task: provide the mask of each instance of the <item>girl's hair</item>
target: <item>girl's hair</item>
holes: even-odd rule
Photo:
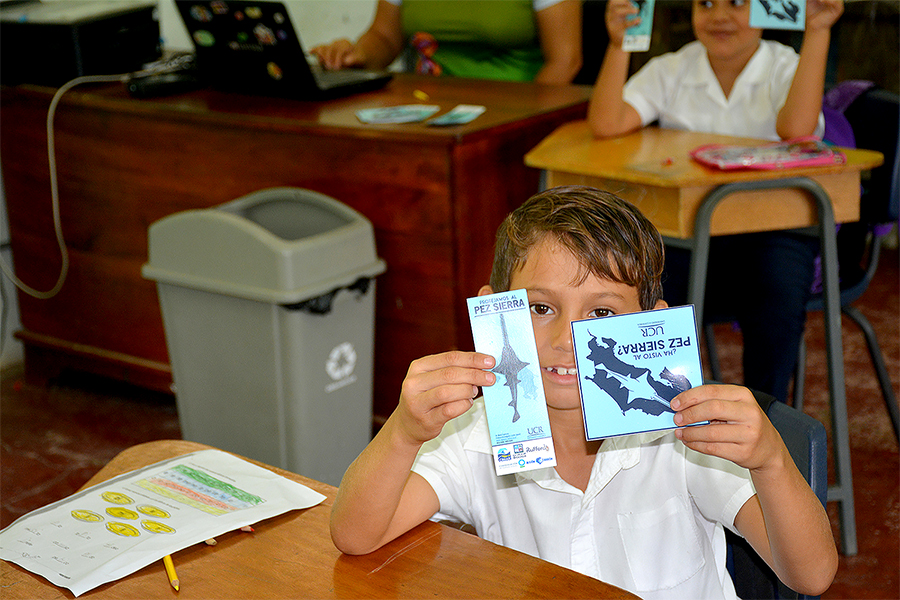
[[[661,236],[651,222],[635,207],[614,194],[585,186],[568,186],[549,189],[533,196],[510,214],[499,227],[490,284],[495,292],[508,291],[512,274],[524,264],[531,248],[548,236],[572,253],[584,267],[580,273],[574,274],[573,285],[580,285],[589,274],[637,288],[642,311],[652,309],[662,297],[662,275],[664,264],[664,248]]]

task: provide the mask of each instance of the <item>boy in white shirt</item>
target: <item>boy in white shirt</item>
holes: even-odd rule
[[[636,9],[630,0],[610,0],[607,5],[606,23],[610,39],[589,106],[589,121],[595,137],[610,137],[629,133],[658,120],[661,127],[774,140],[824,134],[824,120],[821,111],[831,29],[843,11],[843,0],[807,0],[804,36],[799,55],[790,47],[762,39],[762,30],[749,27],[750,0],[693,0],[692,23],[696,39],[679,50],[652,59],[640,70],[628,79],[630,53],[621,50],[625,29],[635,24]],[[744,346],[743,365],[745,385],[786,401],[806,320],[806,306],[811,294],[819,243],[816,237],[790,232],[771,232],[713,238],[708,274],[706,312],[719,320],[736,320],[742,328]],[[665,279],[665,298],[672,304],[684,302],[689,258],[685,251],[674,249],[669,253]]]
[[[558,466],[499,477],[495,476],[483,404],[477,387],[494,384],[494,358],[480,353],[455,351],[414,360],[404,381],[398,407],[344,476],[332,511],[332,538],[341,551],[356,554],[371,552],[436,514],[472,525],[480,537],[549,560],[650,598],[735,598],[734,587],[725,569],[724,526],[743,535],[786,584],[803,593],[818,595],[830,585],[837,567],[837,555],[827,515],[793,463],[782,441],[747,388],[732,386],[702,386],[682,393],[672,401],[678,426],[708,420],[711,424],[657,433],[586,442],[570,327],[570,321],[665,307],[660,284],[664,253],[660,234],[636,208],[613,195],[587,187],[555,188],[534,196],[509,216],[499,230],[491,283],[478,292],[484,294],[522,288],[527,289]]]

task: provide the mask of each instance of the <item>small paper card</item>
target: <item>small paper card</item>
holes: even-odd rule
[[[469,316],[476,350],[494,357],[497,361],[493,371],[497,377],[494,385],[483,387],[483,393],[496,471],[499,475],[555,466],[556,460],[527,295],[523,289],[467,299]]]
[[[592,440],[637,433],[676,428],[670,402],[679,393],[703,383],[693,306],[686,306],[576,321],[571,324],[587,440]]]
[[[413,105],[404,105],[389,107],[367,109],[363,109],[356,112],[356,116],[361,122],[372,124],[387,124],[410,123],[423,121],[441,109],[436,105],[423,105],[415,104]]]
[[[624,34],[622,49],[628,52],[640,52],[647,51],[650,46],[654,6],[655,0],[632,0],[632,3],[640,10],[634,17],[640,19],[640,23],[628,28]]]
[[[428,125],[437,126],[447,126],[465,124],[470,122],[480,115],[486,110],[486,106],[460,104],[444,114],[433,118],[427,122]]]
[[[806,0],[751,0],[749,25],[754,28],[767,29],[800,30],[805,29],[806,11]]]

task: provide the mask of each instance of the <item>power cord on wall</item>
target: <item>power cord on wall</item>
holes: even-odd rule
[[[38,299],[50,299],[58,293],[66,280],[69,266],[69,257],[61,227],[56,160],[55,154],[54,119],[57,106],[63,95],[74,86],[88,83],[119,82],[126,83],[132,79],[182,70],[192,65],[192,55],[181,54],[146,65],[141,71],[122,74],[81,76],[67,82],[58,89],[51,101],[46,121],[52,212],[55,235],[62,261],[59,276],[53,287],[46,291],[36,290],[20,280],[0,256],[0,270],[21,290],[27,294]]]
[[[3,356],[5,348],[8,313],[8,304],[6,296],[6,291],[3,280],[0,278],[0,357]],[[10,248],[10,243],[5,243],[0,246],[0,254]]]

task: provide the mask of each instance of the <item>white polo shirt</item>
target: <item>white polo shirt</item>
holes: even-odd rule
[[[450,519],[473,525],[480,537],[572,569],[633,592],[647,600],[655,598],[737,598],[725,565],[726,550],[723,524],[732,529],[736,513],[755,492],[748,471],[730,462],[689,450],[668,431],[606,439],[597,455],[585,493],[561,479],[553,467],[496,477],[483,401],[478,398],[468,412],[447,424],[439,437],[423,445],[412,470],[427,479],[439,498],[441,509],[434,519]]]
[[[791,48],[773,41],[762,40],[758,49],[737,79],[729,97],[726,98],[711,68],[705,47],[698,41],[691,42],[677,51],[653,58],[627,81],[623,93],[624,100],[638,111],[644,126],[658,119],[660,127],[775,140],[780,139],[775,127],[778,111],[784,106],[800,56]],[[818,125],[815,134],[820,137],[824,132],[824,118],[820,111]]]

